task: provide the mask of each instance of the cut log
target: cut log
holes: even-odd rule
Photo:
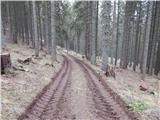
[[[24,69],[23,66],[19,66],[15,65],[17,66],[12,66],[13,69],[16,70],[27,72],[29,72],[29,70],[28,69]]]
[[[18,57],[17,61],[22,64],[29,64],[32,60],[32,58],[19,59]]]
[[[49,63],[45,63],[45,65],[51,66],[55,68],[55,66],[53,64]]]
[[[1,74],[4,74],[7,69],[11,68],[11,61],[10,54],[8,53],[2,53],[1,55],[0,53],[1,59]]]

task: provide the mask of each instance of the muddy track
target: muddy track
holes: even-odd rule
[[[136,114],[132,111],[128,109],[126,104],[125,103],[120,97],[120,96],[115,93],[106,83],[99,75],[95,73],[95,72],[90,66],[83,62],[75,58],[74,59],[79,65],[85,73],[86,77],[88,81],[88,86],[92,93],[93,98],[92,99],[94,103],[95,110],[94,111],[96,115],[102,118],[100,119],[109,120],[138,120],[138,118]]]
[[[17,119],[20,120],[49,120],[58,119],[58,106],[62,103],[60,103],[62,98],[65,93],[66,86],[70,76],[72,67],[70,61],[64,55],[64,62],[60,70],[49,84],[45,87],[44,88],[41,93],[39,93],[36,97],[36,98],[26,110],[24,114],[23,114]]]
[[[72,69],[72,65],[76,62],[79,66],[79,70],[86,76],[83,76],[83,80],[86,80],[86,87],[88,87],[90,92],[89,98],[91,103],[90,107],[88,106],[89,109],[85,112],[90,111],[89,113],[93,114],[94,118],[94,120],[138,120],[137,117],[134,112],[130,111],[124,101],[114,92],[98,74],[87,64],[80,60],[76,58],[71,59],[65,56],[62,57],[64,57],[64,61],[61,68],[57,73],[56,75],[48,85],[44,87],[44,88],[41,93],[39,93],[36,97],[36,98],[26,110],[24,114],[23,114],[17,119],[20,120],[65,120],[78,119],[77,115],[73,118],[71,110],[70,101],[71,103],[70,93],[72,93],[76,91],[70,91],[71,83],[75,80],[82,80],[73,76],[79,72],[80,71],[73,72]],[[75,84],[74,85],[76,87],[80,87]],[[79,109],[78,107],[74,109]],[[71,71],[72,71],[72,75],[71,76]],[[90,119],[89,117],[87,120]],[[75,93],[73,94],[76,95]]]

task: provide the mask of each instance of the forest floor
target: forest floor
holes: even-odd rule
[[[63,61],[63,57],[62,56],[58,54],[58,62],[54,62],[54,67],[51,66],[51,57],[45,53],[41,51],[40,54],[40,58],[35,58],[31,55],[34,55],[34,50],[28,47],[24,46],[19,46],[15,44],[8,44],[5,49],[2,49],[2,52],[5,52],[10,53],[12,65],[18,68],[21,68],[25,71],[17,70],[13,70],[9,71],[9,73],[2,75],[1,76],[1,92],[2,102],[1,100],[2,105],[2,109],[1,116],[2,120],[16,120],[18,116],[23,113],[26,108],[40,91],[41,91],[43,87],[49,83],[51,79],[56,73],[60,68]],[[27,64],[22,64],[17,61],[19,59],[25,59],[28,58],[32,58],[32,62],[31,62]]]
[[[99,66],[91,65],[87,60],[83,59],[81,55],[73,52],[68,53],[76,58],[75,59],[67,54],[66,51],[59,48],[58,51],[58,62],[54,62],[54,67],[51,66],[50,56],[43,52],[40,52],[40,58],[38,59],[33,57],[34,50],[24,46],[19,46],[10,44],[6,46],[5,52],[10,52],[13,66],[23,66],[24,71],[17,70],[1,76],[2,82],[2,86],[1,90],[2,94],[2,120],[16,120],[19,116],[19,120],[30,118],[27,120],[49,120],[53,119],[58,120],[130,120],[130,116],[133,116],[132,112],[125,113],[125,109],[129,107],[127,107],[123,104],[119,105],[121,103],[121,99],[115,99],[118,94],[131,108],[134,108],[135,112],[140,114],[139,120],[159,120],[160,112],[160,100],[158,97],[160,90],[158,93],[158,89],[159,81],[155,77],[147,76],[146,81],[142,81],[139,73],[134,72],[130,70],[122,70],[116,69],[116,78],[108,77],[105,76],[103,70],[102,72]],[[32,56],[32,61],[28,64],[20,64],[16,59],[23,58],[27,58]],[[145,85],[155,94],[151,94],[150,92],[138,90],[140,85]],[[90,68],[93,68],[102,78],[103,80],[97,78]],[[66,57],[60,56],[62,51]],[[51,78],[56,75],[52,81],[51,82]],[[38,93],[40,97],[35,98]],[[105,85],[107,85],[113,90],[111,90]],[[87,67],[86,63],[91,67]],[[113,95],[113,91],[117,93]],[[76,60],[77,58],[83,61]],[[65,62],[62,64],[63,60]],[[42,89],[45,87],[47,89]]]
[[[128,105],[129,106],[140,115],[140,120],[160,120],[160,76],[152,76],[146,75],[145,81],[144,82],[141,78],[141,74],[132,70],[129,69],[123,70],[119,68],[115,69],[116,74],[116,78],[111,77],[107,77],[105,76],[105,72],[101,70],[101,62],[98,58],[97,60],[97,64],[96,66],[91,64],[90,62],[83,58],[82,59],[82,55],[76,53],[72,51],[73,52],[68,52],[71,54],[75,56],[88,64],[98,73],[113,90],[114,91],[120,95],[121,97]],[[145,91],[140,90],[140,86],[143,86],[149,90]],[[154,92],[154,94],[151,93]]]

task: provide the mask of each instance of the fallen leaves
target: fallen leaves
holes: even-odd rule
[[[51,60],[49,55],[43,55],[43,57],[39,59],[32,57],[33,50],[22,46],[23,47],[14,46],[14,48],[10,46],[6,49],[10,51],[13,66],[12,70],[12,74],[10,73],[1,76],[2,81],[1,79],[2,102],[1,100],[2,106],[2,116],[1,116],[3,120],[16,120],[19,115],[24,112],[25,108],[29,105],[36,95],[45,85],[49,83],[55,72],[53,71],[57,70],[58,71],[61,66],[61,64],[57,64],[56,61],[54,65],[56,67],[54,68],[51,66],[46,66],[45,63],[50,63],[50,59]],[[62,63],[63,59],[62,56],[58,56],[59,61]],[[19,62],[16,60],[20,59],[20,61]],[[40,55],[42,54],[40,51]]]

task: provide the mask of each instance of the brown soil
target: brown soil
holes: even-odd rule
[[[65,57],[64,63],[62,68],[54,78],[43,90],[26,110],[26,112],[19,117],[19,120],[134,120],[138,119],[133,112],[128,110],[125,104],[118,95],[111,90],[103,81],[103,79],[98,76],[91,67],[77,59],[73,59],[70,57]]]
[[[76,59],[81,57],[80,55],[76,57],[69,56],[67,53],[61,53],[61,51],[58,51],[58,61],[52,66],[48,58],[49,56],[42,52],[40,54],[40,58],[32,58],[32,62],[28,64],[21,64],[17,62],[17,59],[24,59],[30,57],[34,51],[30,49],[26,50],[27,49],[21,50],[26,47],[19,48],[15,47],[15,48],[8,47],[8,50],[11,54],[12,64],[18,66],[23,66],[24,71],[10,71],[14,73],[12,74],[2,75],[2,120],[16,120],[18,117],[18,120],[139,120],[151,120],[149,119],[143,119],[136,113],[130,110],[124,100],[123,96],[121,94],[125,95],[125,91],[121,91],[125,84],[125,90],[130,90],[127,85],[132,86],[133,91],[140,84],[131,80],[129,82],[125,82],[122,77],[121,73],[128,74],[130,79],[132,76],[125,71],[121,72],[116,72],[116,78],[111,80],[110,81],[111,77],[105,77],[101,71],[97,69],[98,67],[92,65],[85,60]],[[137,91],[133,94],[137,94],[140,92]],[[63,59],[63,65],[58,63],[62,63]],[[50,78],[54,75],[54,78]]]
[[[26,107],[30,104],[37,94],[50,82],[52,77],[57,73],[62,65],[63,61],[63,57],[58,53],[57,57],[57,61],[53,63],[54,67],[50,65],[51,63],[51,56],[42,51],[40,51],[40,56],[38,59],[31,56],[35,53],[34,49],[32,49],[26,46],[20,46],[12,44],[7,44],[6,48],[2,50],[2,53],[7,51],[11,55],[11,59],[12,65],[17,67],[18,68],[24,69],[24,71],[12,69],[5,74],[1,75],[1,102],[2,108],[1,115],[2,120],[17,120],[18,117],[24,112]],[[25,59],[28,58],[32,58],[32,62],[30,62],[26,64],[22,64],[17,61],[19,59]]]
[[[43,119],[47,120],[58,119],[58,109],[56,109],[60,104],[60,102],[65,91],[67,82],[70,75],[71,69],[71,65],[67,59],[65,57],[65,61],[61,69],[55,77],[42,91],[32,103],[26,111],[25,114],[21,115],[18,119],[20,120],[24,119],[25,120],[35,120]]]
[[[160,81],[158,77],[160,77],[160,76],[156,76],[152,75],[153,76],[148,75],[147,74],[144,82],[141,78],[142,74],[138,71],[134,71],[129,68],[127,69],[121,69],[118,67],[117,66],[115,71],[116,73],[116,78],[111,77],[107,77],[105,76],[105,72],[101,70],[101,59],[97,59],[97,65],[94,65],[84,58],[80,54],[76,54],[76,53],[72,51],[68,53],[70,54],[81,60],[86,63],[99,75],[104,79],[105,84],[106,84],[116,93],[124,100],[127,105],[132,105],[138,102],[142,103],[144,105],[142,109],[134,109],[134,111],[138,113],[140,118],[138,119],[143,120],[159,120],[160,118],[160,94]],[[148,90],[147,91],[143,91],[138,87],[141,85],[147,86]],[[155,94],[150,93],[149,91],[153,91],[154,93]]]
[[[81,61],[80,62],[77,58],[76,60],[78,64],[82,67],[85,72],[88,79],[88,85],[91,91],[92,91],[94,104],[96,109],[95,108],[95,113],[102,118],[106,120],[134,120],[138,119],[137,115],[128,109],[126,105],[122,99],[111,89],[110,88],[99,75],[95,73],[93,69],[89,66]]]

